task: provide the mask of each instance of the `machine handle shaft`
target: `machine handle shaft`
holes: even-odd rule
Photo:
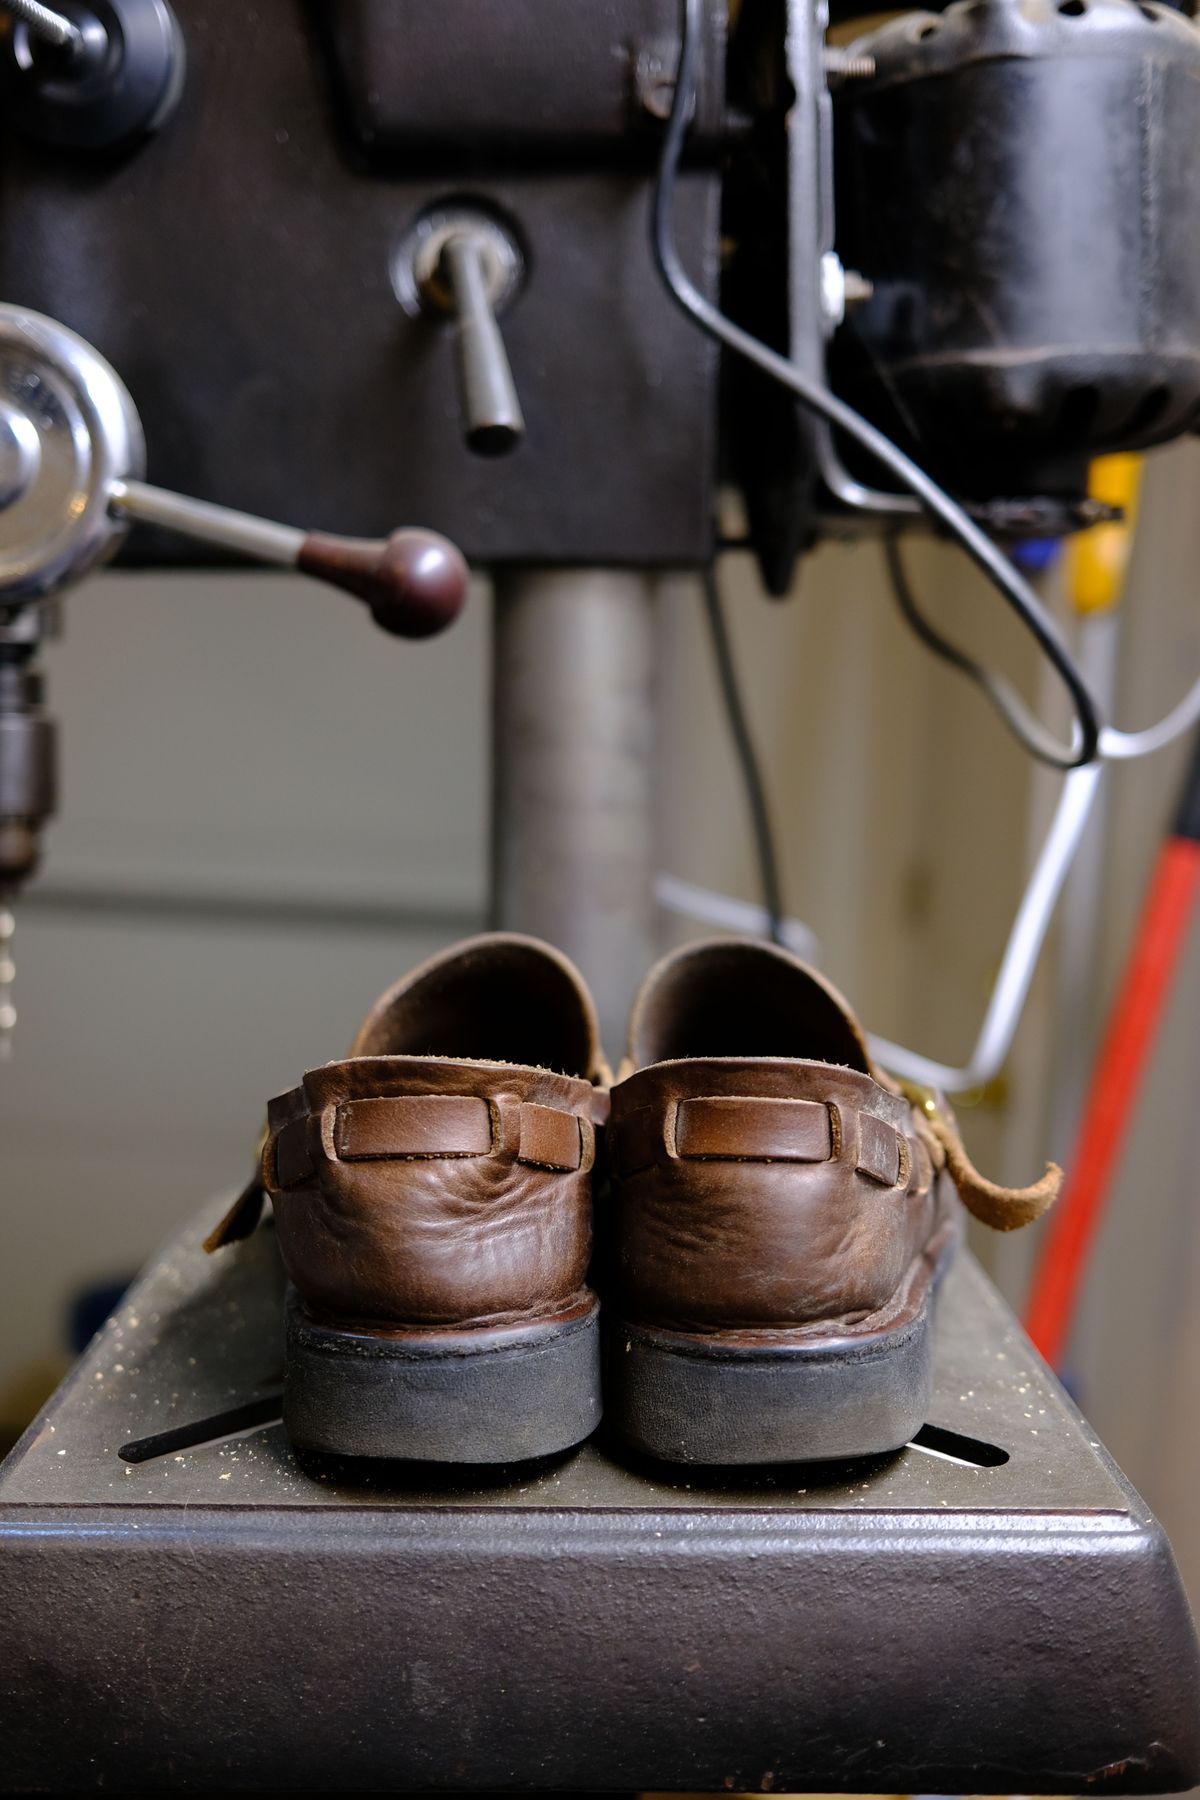
[[[513,449],[524,433],[524,422],[509,361],[492,303],[486,259],[486,248],[478,233],[467,227],[449,237],[442,251],[441,264],[445,282],[452,296],[456,320],[456,351],[466,439],[472,450],[483,455],[502,455]]]
[[[365,600],[377,624],[394,635],[416,639],[432,635],[454,622],[466,599],[470,573],[460,551],[442,535],[425,529],[402,529],[381,540],[354,539],[304,531],[130,480],[113,483],[108,499],[112,512],[229,550],[262,563],[295,569]]]

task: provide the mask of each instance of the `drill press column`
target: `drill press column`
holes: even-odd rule
[[[632,994],[649,960],[652,942],[655,760],[654,697],[654,594],[650,577],[626,570],[513,570],[497,575],[494,614],[492,911],[495,925],[546,937],[578,962],[596,995],[604,1041],[610,1055],[620,1049]]]

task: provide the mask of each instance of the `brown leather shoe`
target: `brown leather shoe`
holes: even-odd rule
[[[608,1152],[616,1205],[617,1296],[607,1331],[607,1417],[633,1446],[660,1459],[705,1464],[763,1463],[848,1457],[897,1450],[923,1424],[931,1389],[931,1318],[937,1287],[960,1234],[955,1187],[970,1209],[1004,1230],[1029,1221],[1052,1203],[1061,1175],[1053,1168],[1037,1188],[1011,1193],[983,1181],[970,1166],[949,1114],[926,1098],[917,1104],[873,1065],[861,1029],[840,994],[791,955],[757,941],[725,939],[686,947],[652,970],[634,1006],[624,1078],[613,1088]]]
[[[607,1080],[593,1003],[577,970],[558,952],[530,938],[493,933],[436,956],[383,995],[368,1015],[346,1059],[310,1071],[297,1088],[270,1103],[260,1185],[273,1204],[281,1254],[293,1286],[287,1331],[284,1421],[298,1446],[343,1454],[463,1462],[505,1462],[558,1451],[588,1436],[600,1417],[598,1303],[588,1281],[596,1128],[607,1109]],[[253,1228],[262,1192],[249,1190],[211,1239],[214,1247]]]

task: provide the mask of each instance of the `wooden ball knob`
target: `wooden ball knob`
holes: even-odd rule
[[[379,627],[394,635],[415,639],[433,636],[454,622],[466,601],[470,573],[462,553],[446,538],[427,529],[396,530],[387,540],[360,540],[315,533],[306,536],[296,563],[303,572],[364,599]]]

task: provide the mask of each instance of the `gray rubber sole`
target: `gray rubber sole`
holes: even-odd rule
[[[311,1321],[293,1292],[288,1303],[283,1412],[285,1429],[296,1447],[339,1455],[452,1463],[505,1463],[545,1456],[568,1448],[591,1434],[601,1417],[599,1304],[569,1320],[527,1326],[455,1333],[388,1336],[333,1329]]]
[[[893,1452],[906,1444],[925,1422],[932,1393],[934,1311],[938,1285],[955,1247],[950,1241],[914,1315],[901,1326],[868,1336],[733,1346],[726,1337],[677,1333],[616,1321],[607,1323],[605,1338],[606,1417],[616,1431],[633,1449],[662,1461],[701,1465],[752,1465],[837,1460]]]

